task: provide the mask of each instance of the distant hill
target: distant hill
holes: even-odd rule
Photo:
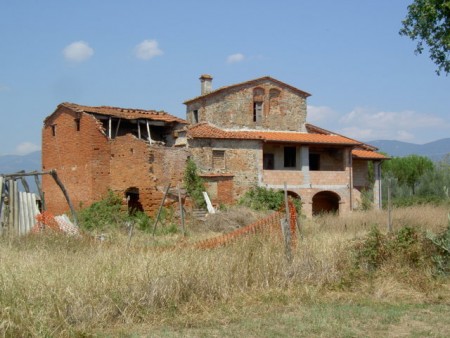
[[[450,138],[445,138],[439,140],[428,143],[422,145],[398,141],[388,140],[377,140],[368,142],[369,144],[379,148],[379,150],[388,154],[392,156],[396,156],[401,157],[413,154],[424,156],[429,158],[434,161],[439,161],[443,160],[444,156],[450,153]]]
[[[26,155],[21,156],[19,155],[8,155],[0,156],[0,174],[8,174],[15,173],[19,171],[24,170],[27,172],[36,170],[39,171],[41,170],[41,151],[37,151]]]

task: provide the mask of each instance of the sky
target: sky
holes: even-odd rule
[[[184,118],[185,110],[183,102],[200,94],[199,75],[210,74],[213,78],[213,89],[265,76],[270,76],[313,95],[308,98],[307,122],[362,141],[386,139],[422,144],[450,136],[450,76],[435,74],[436,67],[426,54],[415,55],[415,42],[398,34],[411,0],[315,0],[244,0],[178,0],[0,0],[0,155],[12,154],[23,155],[40,149],[43,121],[62,101],[93,106],[107,106],[159,110]]]

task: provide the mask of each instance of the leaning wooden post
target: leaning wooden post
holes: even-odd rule
[[[284,189],[285,211],[285,218],[282,222],[282,229],[285,245],[285,251],[288,262],[292,262],[291,241],[291,224],[289,209],[289,205],[287,191],[287,185],[285,181],[284,184]]]
[[[156,228],[160,215],[163,206],[171,184],[169,183],[166,189],[162,200],[157,214],[153,229],[153,237],[155,234]]]
[[[44,195],[42,189],[41,184],[39,180],[38,174],[35,174],[34,177],[38,192],[39,196],[41,200],[41,204],[42,210],[46,210],[45,203]]]
[[[51,169],[50,174],[53,178],[62,191],[65,197],[71,211],[73,217],[74,223],[77,227],[78,224],[77,217],[76,213],[69,196],[63,184],[59,178],[57,174],[56,170],[52,170]]]

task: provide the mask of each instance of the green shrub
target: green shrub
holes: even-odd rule
[[[284,195],[283,191],[279,190],[267,189],[263,187],[254,187],[247,191],[240,199],[238,203],[241,205],[251,208],[255,210],[277,210],[281,208],[284,204]]]
[[[93,204],[86,208],[81,209],[78,213],[79,222],[80,226],[86,230],[103,230],[109,228],[115,228],[123,225],[128,218],[128,212],[122,209],[122,199],[118,195],[111,191],[108,191],[108,193],[102,201],[94,202]]]
[[[450,275],[450,213],[449,215],[449,220],[447,228],[441,234],[435,235],[431,233],[427,233],[427,237],[434,245],[435,252],[433,254],[432,258],[435,265],[436,271],[438,274],[447,276]]]
[[[198,208],[206,208],[206,203],[203,196],[203,191],[205,191],[204,182],[199,176],[197,171],[197,167],[194,161],[189,158],[187,162],[186,168],[184,174],[184,186],[188,194],[192,198],[194,205]]]
[[[284,199],[284,192],[281,190],[268,189],[263,187],[254,187],[249,190],[243,195],[237,203],[255,210],[278,210],[284,207],[285,200]],[[298,213],[301,209],[301,203],[299,199],[291,199],[296,207]]]
[[[379,269],[386,264],[391,264],[395,262],[403,266],[408,266],[413,268],[417,268],[422,264],[433,264],[432,254],[429,249],[424,233],[413,227],[406,226],[391,234],[382,234],[377,226],[373,226],[369,232],[363,240],[356,243],[352,248],[355,260],[354,264],[357,269],[369,272],[373,272]]]

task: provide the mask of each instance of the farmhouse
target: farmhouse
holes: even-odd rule
[[[212,90],[212,76],[202,75],[200,79],[200,96],[186,101],[186,121],[164,112],[110,107],[89,107],[64,102],[44,121],[43,136],[43,170],[56,169],[71,195],[75,205],[87,205],[101,198],[110,189],[121,194],[131,207],[138,207],[149,213],[154,213],[161,200],[165,186],[169,183],[173,186],[181,184],[186,161],[189,156],[195,161],[206,184],[208,193],[214,204],[231,204],[253,186],[281,189],[286,185],[289,194],[302,200],[304,213],[309,216],[325,211],[348,212],[360,206],[362,190],[374,189],[374,205],[381,207],[380,164],[386,157],[377,152],[375,147],[307,123],[307,98],[310,94],[268,76]],[[43,181],[43,188],[49,198],[48,208],[57,213],[65,211],[65,201],[49,179]],[[373,162],[375,184],[368,179],[369,161]]]
[[[201,171],[203,177],[207,183],[211,197],[217,203],[230,203],[254,185],[283,190],[285,182],[290,194],[302,200],[304,213],[309,216],[325,211],[337,211],[343,214],[358,207],[361,200],[361,191],[374,188],[374,201],[376,206],[380,208],[380,163],[387,157],[376,152],[376,148],[366,144],[307,123],[307,98],[310,94],[268,76],[221,88],[212,91],[212,76],[204,75],[200,77],[201,85],[201,95],[185,102],[187,109],[187,119],[190,124],[188,131],[188,146]],[[375,183],[373,187],[368,179],[368,161],[374,161]]]

